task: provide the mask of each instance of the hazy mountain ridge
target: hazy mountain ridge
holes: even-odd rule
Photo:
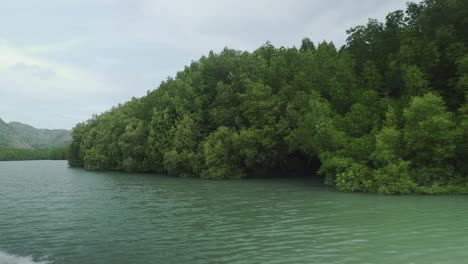
[[[67,145],[71,140],[70,131],[63,129],[38,129],[26,124],[18,122],[13,122],[7,123],[0,119],[0,148],[36,149],[51,148]]]

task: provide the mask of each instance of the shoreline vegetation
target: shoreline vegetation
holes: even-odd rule
[[[69,165],[90,170],[119,170],[133,172],[153,172],[179,176],[191,176],[209,179],[231,179],[266,176],[274,172],[282,172],[286,175],[323,175],[326,184],[347,192],[374,192],[386,194],[405,194],[409,193],[446,194],[468,193],[468,24],[468,1],[426,0],[418,4],[409,2],[405,11],[399,10],[388,14],[384,22],[370,19],[366,25],[350,28],[345,46],[338,48],[331,42],[314,43],[306,37],[299,48],[275,47],[268,42],[253,52],[239,51],[226,48],[219,53],[212,52],[187,66],[174,77],[162,82],[159,87],[140,98],[134,98],[82,123],[77,124],[72,133],[73,138],[68,155]]]
[[[58,147],[60,148],[46,149],[10,149],[0,148],[0,161],[14,161],[37,160],[67,160],[68,147]]]

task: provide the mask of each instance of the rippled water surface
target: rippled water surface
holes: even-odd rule
[[[468,196],[388,196],[338,193],[310,180],[276,180],[210,181],[162,176],[88,172],[80,169],[68,169],[66,161],[31,161],[27,162],[0,162],[0,264],[11,263],[235,263],[450,263],[468,263]]]

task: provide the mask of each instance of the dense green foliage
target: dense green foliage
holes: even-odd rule
[[[268,43],[251,53],[227,49],[218,54],[211,52],[161,84],[158,88],[140,99],[136,98],[74,127],[68,164],[94,170],[118,170],[167,173],[173,175],[190,175],[213,179],[236,178],[267,175],[277,171],[288,175],[316,170],[325,177],[325,182],[343,191],[393,193],[459,193],[468,191],[468,108],[467,101],[468,79],[468,2],[453,0],[427,0],[419,4],[409,3],[405,11],[396,11],[388,15],[384,23],[371,19],[366,25],[350,28],[346,45],[338,50],[332,43],[322,42],[316,46],[308,39],[304,39],[300,48],[277,48]]]
[[[7,161],[28,160],[63,160],[67,159],[68,147],[60,147],[62,148],[48,149],[0,149],[0,161]]]
[[[17,122],[6,123],[0,119],[0,148],[33,149],[47,149],[61,147],[68,145],[71,141],[70,131],[62,129],[37,129],[31,126]]]

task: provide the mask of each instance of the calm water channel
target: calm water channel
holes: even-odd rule
[[[66,161],[29,161],[25,162],[0,162],[0,264],[61,263],[235,263],[468,263],[468,196],[390,196],[340,193],[329,189],[312,180],[300,179],[275,179],[228,181],[212,181],[151,175],[135,175],[123,173],[100,173],[68,168]]]

